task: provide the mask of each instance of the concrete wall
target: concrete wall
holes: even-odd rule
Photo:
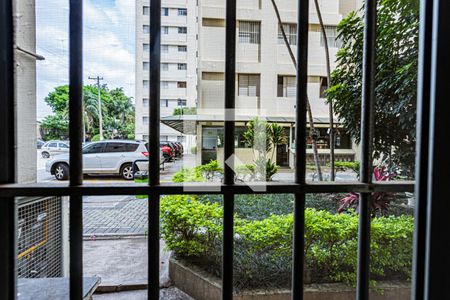
[[[169,275],[175,286],[197,300],[215,300],[221,298],[221,283],[219,279],[214,277],[197,267],[182,261],[171,259],[169,263]],[[304,300],[344,300],[355,299],[355,289],[343,284],[309,284],[304,286]],[[410,284],[402,282],[378,282],[377,289],[370,292],[370,299],[375,300],[410,300],[411,288]],[[251,291],[244,291],[234,295],[234,300],[291,300],[291,294],[289,290],[253,290]]]
[[[36,181],[37,171],[36,138],[37,125],[36,118],[36,59],[32,56],[16,50],[15,54],[15,95],[16,127],[16,180],[20,183],[31,183]],[[35,0],[22,0],[20,1],[14,1],[15,7],[15,42],[17,46],[32,53],[36,53],[35,6]]]

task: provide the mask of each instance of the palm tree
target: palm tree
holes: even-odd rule
[[[276,123],[272,123],[269,128],[270,136],[269,134],[270,143],[272,144],[273,148],[272,157],[272,161],[274,161],[274,156],[277,151],[277,149],[278,145],[282,145],[287,143],[287,138],[285,133],[284,128]]]
[[[316,171],[318,175],[319,181],[323,181],[323,178],[320,165],[316,138],[313,138],[314,134],[316,131],[315,127],[309,99],[307,99],[307,104],[308,118],[310,129],[310,135],[312,142],[313,154],[315,165]],[[279,11],[275,0],[271,0],[275,13],[277,17],[279,26],[283,37],[284,42],[288,51],[294,66],[297,71],[297,66],[296,59],[293,52],[291,48],[285,32]]]

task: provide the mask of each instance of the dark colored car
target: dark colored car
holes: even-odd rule
[[[178,142],[168,142],[172,144],[174,149],[175,149],[175,157],[179,158],[182,157],[183,153],[182,151],[182,147],[178,144],[176,143]]]
[[[42,147],[45,143],[43,140],[39,139],[37,139],[37,149],[41,149]]]
[[[175,144],[177,144],[180,148],[181,156],[183,156],[184,152],[184,148],[182,143],[180,142],[175,142]]]

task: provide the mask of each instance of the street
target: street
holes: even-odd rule
[[[146,234],[148,221],[147,198],[132,196],[85,196],[83,199],[83,228],[85,238],[90,239],[95,239],[99,237],[130,236],[141,236]],[[195,165],[195,155],[185,155],[183,159],[179,159],[174,162],[166,163],[163,170],[161,170],[161,182],[171,182],[173,175],[183,167],[191,167]],[[37,152],[37,174],[38,182],[45,182],[54,183],[58,182],[53,175],[45,171],[45,164],[49,159],[42,158],[39,149]],[[85,176],[84,181],[87,183],[105,183],[124,182],[124,180],[117,176]],[[290,169],[280,169],[278,173],[273,177],[273,181],[284,182],[292,182],[294,179],[294,172]],[[356,173],[351,172],[338,172],[336,179],[338,181],[356,181]],[[307,175],[307,179],[311,180],[316,176],[310,171]]]

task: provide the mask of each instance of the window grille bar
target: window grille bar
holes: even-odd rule
[[[365,14],[364,18],[365,22],[364,35],[363,58],[363,79],[362,94],[361,117],[361,160],[360,179],[362,183],[372,183],[372,178],[373,167],[372,160],[372,149],[374,125],[373,121],[374,117],[373,113],[375,101],[375,66],[376,44],[376,24],[377,0],[367,0],[365,3]],[[357,299],[361,300],[369,298],[370,252],[370,223],[371,193],[361,193],[359,201],[359,220],[358,243],[357,293]]]
[[[70,166],[69,170],[70,180],[69,186],[79,186],[83,184],[82,163],[82,151],[83,121],[82,117],[83,105],[83,53],[82,42],[83,36],[82,31],[83,17],[82,0],[70,0],[69,27],[69,47],[70,51],[69,60],[69,119],[70,155]],[[76,195],[70,195],[70,222],[69,226],[70,244],[70,300],[80,300],[83,296],[83,286],[82,275],[83,277],[82,240],[83,227],[82,218],[82,196]]]
[[[417,300],[423,299],[424,295],[424,280],[425,260],[420,258],[424,258],[426,253],[426,221],[427,217],[428,169],[428,154],[430,110],[431,62],[432,29],[433,5],[434,0],[420,1],[420,29],[418,75],[417,123],[416,128],[417,132],[416,147],[416,170],[415,175],[416,181],[415,194],[416,204],[415,215],[414,248],[414,254],[412,282],[413,287],[412,294],[412,299]]]
[[[298,13],[297,60],[297,70],[296,83],[297,87],[296,98],[296,105],[295,158],[295,184],[305,185],[306,169],[306,127],[307,105],[308,100],[307,91],[307,72],[308,50],[309,7],[309,0],[298,0]],[[293,245],[292,285],[292,299],[303,299],[303,284],[304,262],[304,221],[305,193],[295,193],[294,212]]]
[[[149,97],[149,174],[149,186],[157,186],[160,184],[160,172],[159,168],[160,164],[159,158],[160,148],[160,85],[161,51],[161,0],[151,0],[150,5],[150,51],[149,55],[150,69],[149,78],[150,82]],[[159,226],[160,210],[160,195],[155,192],[148,194],[148,292],[148,299],[153,300],[159,299],[159,270],[160,240]]]
[[[13,4],[11,0],[0,1],[0,108],[0,170],[0,183],[13,183],[15,180],[15,160],[14,137],[15,130],[14,117],[14,54],[13,50],[14,40],[13,11]],[[16,253],[17,245],[16,232],[17,224],[15,199],[12,197],[8,198],[0,198],[0,288],[0,299],[16,299],[17,284],[16,283]]]
[[[450,164],[448,130],[450,126],[450,107],[448,103],[448,96],[450,92],[450,86],[448,82],[448,71],[450,67],[450,59],[448,55],[450,48],[449,35],[450,37],[450,1],[434,0],[433,14],[431,75],[430,110],[430,117],[428,174],[427,221],[426,235],[425,276],[424,299],[439,299],[448,294],[449,275],[448,270],[449,265],[448,248],[450,244],[450,236],[448,232],[450,203],[448,199],[448,192],[446,188],[450,180],[450,174],[448,168]]]
[[[225,110],[224,133],[224,185],[234,185],[234,145],[235,123],[234,125],[235,114],[234,110],[235,106],[235,94],[236,88],[235,77],[236,49],[236,0],[226,0],[226,22],[225,45],[225,95],[224,104]],[[223,220],[223,250],[222,273],[222,299],[231,300],[233,297],[233,260],[234,232],[233,224],[234,206],[234,194],[230,193],[223,194],[224,199]]]

